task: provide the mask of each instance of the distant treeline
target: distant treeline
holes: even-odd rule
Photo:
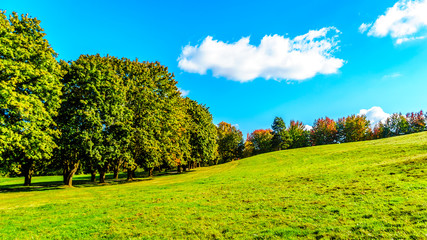
[[[327,117],[315,120],[312,129],[308,130],[302,122],[296,121],[291,121],[288,128],[281,117],[276,117],[273,122],[272,129],[260,129],[248,134],[244,147],[243,156],[246,157],[261,153],[292,148],[296,148],[319,145],[360,141],[384,138],[401,135],[425,131],[427,115],[421,111],[406,114],[406,116],[399,113],[392,114],[385,121],[381,121],[377,123],[372,127],[370,122],[365,115],[352,115],[338,119],[337,121]]]

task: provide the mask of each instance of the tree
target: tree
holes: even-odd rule
[[[29,186],[34,172],[39,168],[46,167],[56,146],[54,139],[59,135],[54,118],[60,105],[61,87],[60,79],[64,73],[56,60],[56,54],[45,38],[44,30],[40,26],[40,21],[23,14],[20,18],[15,12],[7,18],[4,10],[0,15],[0,162],[9,168],[18,168],[25,179],[24,185]]]
[[[385,134],[385,130],[384,125],[381,121],[376,124],[375,125],[372,131],[372,133],[371,138],[374,139],[378,139],[386,137]]]
[[[250,139],[250,136],[248,132],[247,137],[247,138],[245,142],[244,141],[244,146],[243,153],[242,153],[244,158],[249,157],[254,155],[254,146],[252,142],[247,139]]]
[[[217,136],[218,152],[221,162],[228,162],[242,157],[243,143],[243,138],[242,132],[235,127],[230,124],[223,121],[218,124],[217,129]]]
[[[408,132],[413,133],[424,131],[426,127],[426,120],[422,110],[421,112],[415,113],[411,112],[406,115],[406,119],[407,119],[409,126]]]
[[[257,154],[269,152],[272,150],[272,145],[273,131],[269,129],[258,129],[253,132],[248,136],[247,141],[251,142],[253,146],[253,154]]]
[[[337,126],[336,122],[332,119],[325,117],[324,119],[320,118],[314,121],[313,128],[311,131],[311,141],[313,145],[319,145],[336,143],[337,141]]]
[[[406,118],[401,114],[399,114],[395,113],[388,117],[384,125],[384,130],[386,138],[387,137],[395,136],[407,133],[409,130],[409,124]]]
[[[349,142],[360,141],[365,140],[369,138],[371,133],[370,126],[370,121],[366,119],[366,115],[351,115],[347,117],[339,119],[337,123],[338,131],[338,142]]]
[[[292,140],[290,145],[289,148],[297,148],[310,146],[310,132],[305,129],[305,125],[301,122],[292,120],[288,128],[288,132]]]
[[[272,143],[272,148],[276,150],[280,150],[288,148],[292,143],[292,139],[289,134],[289,133],[286,128],[286,125],[281,117],[275,117],[275,118],[272,125],[273,134]]]
[[[187,104],[187,113],[189,114],[191,123],[190,130],[190,143],[192,151],[191,152],[191,159],[187,163],[188,168],[193,168],[202,163],[206,163],[213,164],[218,155],[218,146],[216,141],[217,135],[217,131],[216,127],[212,122],[212,116],[208,110],[206,106],[198,104],[196,101],[186,98]]]
[[[130,143],[132,115],[128,109],[126,95],[127,91],[123,76],[123,61],[110,56],[102,57],[98,55],[82,55],[77,60],[70,63],[68,67],[68,71],[63,80],[63,88],[64,96],[58,120],[60,128],[63,133],[60,142],[60,155],[64,164],[64,183],[71,186],[72,182],[72,177],[79,167],[81,159],[84,159],[85,168],[90,168],[90,172],[94,173],[95,169],[99,171],[101,183],[105,182],[105,175],[111,166],[118,165],[126,158],[130,157],[129,147]]]
[[[179,165],[183,157],[180,151],[187,147],[184,140],[177,139],[178,134],[186,134],[185,129],[182,129],[187,122],[184,112],[184,104],[177,98],[180,98],[178,89],[173,74],[169,73],[167,68],[159,63],[139,62],[136,60],[127,63],[126,78],[129,86],[128,99],[128,105],[133,115],[133,136],[131,144],[133,151],[133,160],[135,164],[131,163],[127,163],[129,173],[135,170],[136,164],[149,171],[151,177],[155,168],[159,168],[164,165],[172,167]]]

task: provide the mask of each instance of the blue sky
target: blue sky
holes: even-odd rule
[[[363,109],[378,107],[364,113],[379,119],[388,113],[427,110],[427,38],[426,1],[307,1],[303,3],[296,1],[192,1],[31,1],[0,0],[0,8],[9,12],[26,13],[41,20],[50,43],[61,59],[74,61],[81,54],[108,54],[119,57],[152,61],[159,61],[175,73],[179,87],[187,92],[189,97],[209,106],[215,123],[223,121],[238,125],[244,134],[260,128],[269,128],[275,116],[281,116],[288,122],[293,119],[311,125],[316,118],[327,116],[335,119],[352,114],[357,114]]]

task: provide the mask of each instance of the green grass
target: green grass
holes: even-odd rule
[[[35,187],[29,188],[18,187],[24,179],[0,178],[0,239],[88,239],[97,238],[120,239],[220,239],[224,238],[253,239],[301,238],[306,239],[332,238],[343,239],[427,239],[427,132],[417,134],[372,141],[289,150],[265,154],[217,166],[202,168],[183,174],[158,176],[131,183],[113,182],[102,185],[85,183],[89,176],[77,176],[78,185],[74,188],[59,187],[60,177],[34,177]]]

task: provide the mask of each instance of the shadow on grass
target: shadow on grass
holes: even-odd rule
[[[185,172],[179,173],[176,171],[161,172],[155,173],[153,177],[149,177],[147,173],[143,172],[136,173],[136,175],[134,179],[130,181],[127,180],[127,174],[123,173],[119,174],[119,179],[114,179],[112,174],[107,174],[106,176],[105,183],[99,183],[99,176],[97,176],[95,182],[90,182],[90,175],[75,175],[73,178],[73,187],[77,188],[96,187],[109,186],[113,185],[126,184],[153,180],[154,177],[158,177],[174,175],[183,174],[189,173],[195,170],[190,170]],[[31,186],[24,186],[21,184],[16,184],[0,185],[0,193],[11,192],[22,192],[41,191],[45,191],[62,189],[66,189],[68,186],[64,185],[62,181],[42,181],[33,182]]]

